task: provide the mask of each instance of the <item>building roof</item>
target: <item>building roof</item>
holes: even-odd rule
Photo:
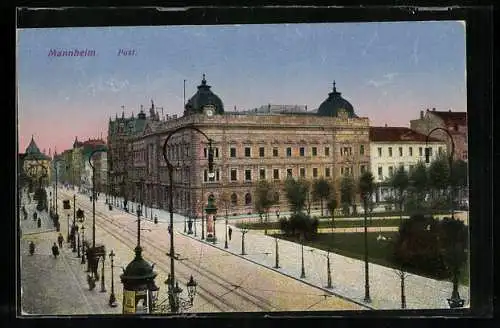
[[[465,112],[454,112],[450,110],[448,111],[438,111],[432,110],[434,111],[429,111],[429,112],[443,120],[444,124],[448,126],[452,126],[456,125],[461,126],[467,125],[467,113]]]
[[[215,108],[215,114],[224,114],[224,108],[223,103],[219,97],[210,90],[211,86],[207,85],[205,77],[205,74],[203,74],[203,78],[200,85],[197,87],[198,91],[186,102],[184,114],[185,115],[202,113],[205,105],[213,105]]]
[[[426,142],[427,136],[411,129],[406,127],[370,127],[369,138],[371,142]],[[433,137],[429,137],[428,140],[430,142],[442,142],[442,141]]]
[[[322,116],[330,116],[337,117],[341,112],[345,111],[349,118],[354,118],[358,116],[354,113],[354,109],[350,102],[345,99],[341,97],[341,93],[337,91],[335,85],[335,80],[333,83],[333,91],[328,94],[328,98],[320,105],[317,111],[317,115]]]
[[[34,140],[34,137],[32,136],[31,140],[25,152],[24,160],[50,160],[50,157],[40,152],[40,151]]]

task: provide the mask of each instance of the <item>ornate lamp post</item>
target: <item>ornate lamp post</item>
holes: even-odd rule
[[[109,255],[111,262],[111,292],[110,297],[108,303],[110,307],[115,307],[117,306],[115,293],[114,292],[114,257],[115,255],[112,249]]]
[[[228,219],[227,212],[227,208],[226,206],[225,225],[225,244],[224,248],[227,249],[228,247]]]
[[[455,149],[455,145],[453,137],[448,130],[440,127],[438,127],[433,129],[427,134],[426,138],[425,159],[426,163],[431,162],[429,160],[431,148],[427,146],[429,141],[430,135],[434,132],[438,130],[444,131],[450,139],[451,143],[451,151],[448,157],[449,170],[450,192],[450,211],[451,219],[454,220],[454,202],[453,169],[453,160]],[[465,300],[460,298],[458,290],[458,270],[453,270],[454,272],[452,281],[453,285],[452,296],[447,300],[450,308],[459,308],[464,306]]]
[[[96,198],[95,185],[95,167],[92,163],[92,158],[95,153],[102,152],[106,152],[107,150],[104,146],[103,148],[99,148],[92,151],[89,156],[88,162],[92,169],[92,213],[93,217],[92,234],[92,248],[88,250],[89,258],[87,259],[90,264],[92,268],[92,272],[94,280],[98,280],[98,276],[97,272],[99,260],[99,256],[105,256],[104,250],[104,246],[100,245],[97,249],[95,241],[95,202]]]
[[[241,231],[242,235],[242,250],[241,255],[246,255],[245,250],[245,246],[244,242],[245,238],[245,234],[250,230],[244,229],[239,230]]]
[[[178,288],[178,284],[175,280],[174,257],[174,245],[173,222],[173,173],[174,167],[170,162],[167,155],[167,149],[166,149],[169,139],[176,133],[183,130],[188,130],[188,129],[196,131],[204,136],[208,140],[209,144],[208,159],[209,175],[213,177],[214,176],[213,169],[213,158],[212,139],[208,138],[208,136],[200,130],[192,126],[185,126],[178,128],[169,133],[163,145],[163,156],[167,165],[169,177],[169,201],[170,223],[170,227],[171,231],[170,236],[170,278],[167,282],[168,288],[168,296],[170,311],[175,313],[179,311],[183,305],[187,306],[192,304],[192,302],[196,288],[196,283],[193,290],[188,287],[188,294],[190,291],[194,294],[190,295],[190,301],[186,304],[181,304],[179,300],[180,288]],[[191,276],[190,282],[194,281]]]
[[[104,270],[105,266],[105,255],[106,254],[102,255],[102,259],[101,276],[101,288],[100,292],[106,292],[105,283],[105,274]]]
[[[80,258],[81,254],[80,251],[80,234],[78,230],[78,224],[75,229],[76,229],[77,241],[77,258]]]
[[[120,277],[123,284],[123,314],[152,313],[155,308],[157,297],[158,288],[155,284],[154,280],[157,274],[153,269],[154,265],[151,265],[142,258],[142,249],[140,245],[140,208],[138,208],[137,213],[138,217],[137,224],[137,245],[135,249],[135,257],[128,265]]]
[[[301,247],[301,274],[300,278],[302,278],[302,279],[306,278],[305,271],[304,262],[304,258],[303,241],[303,236],[302,233],[300,237]]]
[[[85,227],[82,223],[82,229],[81,227],[82,233],[82,246],[81,244],[82,249],[82,253],[81,264],[86,264],[85,255],[85,237],[84,233],[85,229]]]
[[[280,268],[279,264],[279,260],[278,245],[278,239],[276,235],[275,236],[275,264],[274,268],[276,268],[276,269]]]

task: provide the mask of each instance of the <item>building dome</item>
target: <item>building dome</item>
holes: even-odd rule
[[[329,95],[327,99],[319,106],[317,113],[320,116],[330,116],[337,117],[341,114],[345,112],[349,118],[358,117],[354,112],[353,106],[345,99],[341,97],[341,93],[337,91],[335,85],[335,80],[333,83],[333,91]]]
[[[203,113],[205,106],[214,106],[214,114],[224,114],[224,109],[223,104],[220,98],[210,90],[211,86],[207,85],[207,82],[205,78],[205,74],[203,74],[203,78],[200,85],[197,87],[198,91],[186,102],[185,108],[184,115],[196,114]]]

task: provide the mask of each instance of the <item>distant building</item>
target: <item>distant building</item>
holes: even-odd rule
[[[107,181],[108,187],[111,194],[124,197],[130,199],[130,173],[132,169],[132,152],[130,140],[136,136],[143,133],[147,123],[154,125],[162,123],[158,110],[151,100],[151,106],[149,110],[149,115],[148,117],[141,106],[139,114],[135,118],[133,112],[130,117],[125,117],[123,110],[121,117],[116,116],[114,120],[109,119],[107,143],[108,144],[107,161],[108,174]]]
[[[232,114],[271,114],[276,115],[280,114],[303,113],[307,113],[307,105],[288,105],[266,104],[268,105],[263,105],[258,108],[251,109],[247,110],[230,112],[225,113]]]
[[[439,127],[446,129],[451,135],[455,144],[454,159],[468,161],[468,148],[467,125],[467,112],[455,112],[450,110],[446,111],[436,111],[434,107],[432,110],[420,111],[420,119],[412,120],[410,122],[410,127],[414,130],[426,135],[434,128]],[[448,135],[444,131],[438,130],[432,133],[432,136],[446,142],[448,151],[451,152],[451,141]]]
[[[22,169],[23,176],[28,177],[27,181],[28,181],[31,191],[33,187],[37,187],[40,182],[44,186],[48,186],[49,182],[51,179],[51,171],[50,164],[51,158],[45,154],[41,152],[35,141],[33,135],[31,140],[24,153],[19,155],[18,159],[22,162],[20,166]]]
[[[407,172],[411,172],[416,164],[421,161],[425,161],[426,135],[420,133],[405,127],[370,127],[370,153],[371,171],[374,177],[374,182],[379,184],[374,197],[376,202],[383,202],[391,193],[390,187],[384,187],[382,183],[390,179],[399,167],[402,165]],[[428,141],[428,145],[431,149],[430,156],[431,161],[441,154],[446,153],[446,143],[434,137],[430,137]]]
[[[213,140],[215,178],[208,178],[208,141],[200,134],[191,130],[181,131],[172,136],[166,150],[171,162],[175,167],[173,179],[174,184],[173,197],[174,210],[180,214],[200,213],[210,194],[214,195],[221,207],[225,198],[231,204],[227,213],[255,213],[254,194],[257,183],[261,180],[266,180],[276,187],[277,207],[284,211],[289,208],[283,188],[286,177],[301,178],[311,180],[323,177],[338,186],[343,175],[351,175],[357,180],[362,172],[369,169],[370,159],[368,118],[357,116],[351,104],[334,87],[316,113],[306,112],[305,107],[262,107],[256,111],[226,112],[220,98],[212,92],[204,76],[197,91],[186,104],[183,117],[168,120],[160,124],[154,120],[147,122],[143,131],[130,138],[132,149],[132,168],[129,172],[130,190],[136,200],[142,200],[149,207],[168,208],[168,194],[170,183],[161,148],[168,134],[179,127],[190,126],[197,127]],[[340,192],[336,196],[340,200]]]

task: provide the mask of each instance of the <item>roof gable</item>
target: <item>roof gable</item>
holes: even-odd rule
[[[465,112],[440,111],[439,111],[435,111],[433,110],[428,112],[436,116],[441,119],[444,123],[445,125],[450,126],[459,125],[463,125],[461,126],[467,125],[467,113]]]
[[[406,127],[370,127],[370,131],[369,134],[371,142],[426,142],[427,136],[411,129]],[[439,142],[440,140],[429,136],[428,141],[431,142]]]

